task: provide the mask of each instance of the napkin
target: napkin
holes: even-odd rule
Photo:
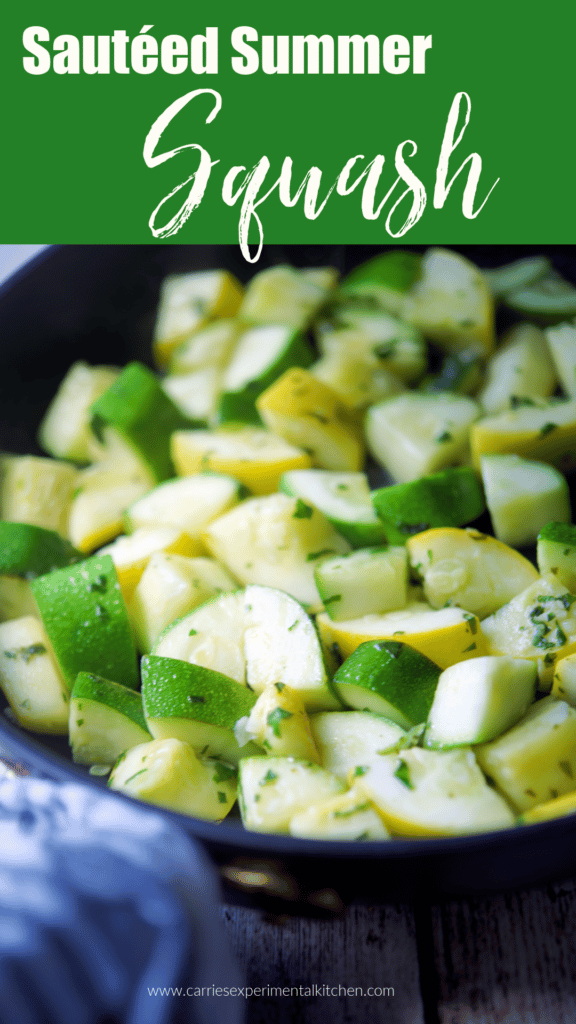
[[[242,985],[242,978],[229,952],[219,915],[220,895],[213,868],[200,846],[159,814],[80,785],[4,775],[0,782],[0,1024],[153,1024],[241,1024],[244,1015],[242,997],[226,994]]]

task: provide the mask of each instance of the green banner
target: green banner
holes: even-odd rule
[[[368,0],[361,5],[295,0],[286,6],[261,2],[211,4],[103,2],[84,8],[67,0],[12,6],[4,15],[2,46],[3,105],[2,242],[118,243],[240,243],[245,258],[255,260],[262,241],[288,243],[573,243],[576,223],[573,189],[575,153],[573,43],[576,9],[572,0],[541,7],[512,0],[487,0],[476,8],[451,0],[394,5]]]

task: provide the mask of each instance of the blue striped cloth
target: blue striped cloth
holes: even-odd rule
[[[200,847],[156,812],[134,807],[76,784],[59,784],[42,779],[1,777],[0,788],[0,1024],[208,1024],[242,1024],[243,999],[214,995],[214,988],[227,989],[243,983],[229,952],[218,913],[220,896],[213,869]]]

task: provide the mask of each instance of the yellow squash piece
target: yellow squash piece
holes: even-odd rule
[[[310,468],[311,464],[310,456],[264,428],[250,427],[230,427],[212,431],[206,430],[176,431],[172,436],[171,455],[179,475],[184,476],[204,471],[226,474],[236,479],[256,495],[267,495],[276,492],[281,475],[288,470]]]
[[[330,470],[357,471],[363,467],[365,451],[362,433],[355,415],[336,392],[304,369],[295,367],[287,371],[257,399],[256,404],[259,413],[266,425],[277,434],[310,453],[314,465]]]
[[[576,400],[552,403],[541,407],[525,406],[481,419],[472,424],[470,434],[471,453],[475,468],[480,471],[482,456],[492,454],[515,454],[522,457],[552,464],[564,472],[576,467]]]
[[[68,463],[53,459],[31,456],[9,456],[2,456],[1,464],[0,497],[0,518],[7,521],[27,523],[55,531],[66,538],[68,517],[73,490],[77,476],[77,470]]]
[[[410,538],[407,542],[410,564],[422,580],[426,599],[435,609],[442,609],[447,603],[461,607],[483,619],[494,612],[538,579],[537,569],[518,552],[492,537],[473,529],[442,527],[425,531]]]
[[[411,602],[406,608],[381,615],[367,615],[358,619],[339,622],[333,620],[324,612],[318,615],[316,620],[322,642],[328,652],[335,649],[346,659],[361,643],[375,639],[400,640],[423,654],[443,669],[466,659],[482,656],[488,653],[485,641],[480,631],[477,616],[457,608],[444,608],[436,611],[424,602]]]
[[[571,792],[558,797],[535,806],[525,811],[520,820],[521,824],[530,824],[554,819],[570,814],[576,813],[576,792]]]
[[[177,528],[172,527],[156,528],[141,527],[129,536],[121,536],[111,544],[101,550],[100,555],[109,554],[114,562],[119,582],[125,601],[129,601],[152,555],[156,552],[193,557],[202,554],[202,548],[199,542]]]

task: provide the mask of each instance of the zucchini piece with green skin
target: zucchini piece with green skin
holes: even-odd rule
[[[20,725],[33,732],[51,734],[66,735],[68,726],[69,697],[67,686],[53,653],[49,640],[40,620],[33,616],[26,616],[0,624],[0,686],[9,702],[12,713]]]
[[[73,545],[54,531],[30,524],[0,521],[0,574],[21,577],[28,580],[81,560],[83,556]]]
[[[97,555],[70,567],[60,569],[32,581],[31,587],[42,618],[43,624],[65,678],[71,688],[79,672],[87,671],[136,689],[139,683],[135,651],[125,604],[121,594],[116,572],[111,557]]]
[[[482,272],[493,294],[500,297],[511,291],[530,285],[546,275],[553,269],[549,259],[543,256],[532,256],[496,268],[484,269]]]
[[[469,455],[469,432],[480,411],[477,403],[467,396],[446,393],[433,393],[410,392],[370,406],[365,419],[365,431],[368,447],[374,457],[393,477],[398,483],[405,483],[442,470],[455,463],[464,463]]]
[[[396,545],[405,544],[410,537],[436,527],[461,526],[472,521],[481,515],[485,507],[483,492],[474,471],[467,467],[463,466],[449,469],[408,482],[380,488],[372,492],[372,501],[388,543]]]
[[[406,730],[427,720],[441,672],[440,667],[422,654],[404,643],[397,641],[376,640],[362,643],[335,673],[333,683],[339,695],[345,704],[358,710],[367,710],[383,715]]]
[[[576,288],[553,269],[546,275],[540,277],[529,285],[507,291],[503,300],[508,307],[527,316],[534,317],[548,323],[557,321],[576,314]]]
[[[256,696],[248,687],[212,669],[173,658],[151,656],[142,658],[141,668],[142,680],[142,700],[148,729],[155,739],[174,737],[190,744],[197,754],[209,757],[218,757],[237,763],[240,757],[261,753],[256,745],[250,743],[241,749],[234,736],[234,725],[238,719],[249,714],[256,701]]]
[[[134,632],[138,649],[142,653],[149,653],[166,627],[219,593],[237,590],[237,583],[217,561],[203,557],[193,558],[156,551],[151,557],[128,603],[128,613]]]
[[[141,363],[133,362],[127,365],[114,383],[91,407],[92,420],[91,425],[96,436],[106,427],[112,428],[137,454],[158,482],[172,478],[175,474],[169,448],[171,433],[194,425],[188,418],[184,417],[164,392],[155,375]]]
[[[295,366],[307,367],[314,361],[314,353],[305,336],[298,330],[279,324],[268,324],[246,331],[239,339],[231,359],[223,373],[222,382],[222,393],[216,414],[216,421],[221,424],[234,422],[261,425],[262,421],[255,405],[256,398],[287,370]]]
[[[537,677],[536,664],[527,660],[493,656],[484,656],[451,666],[440,675],[428,719],[424,742],[426,747],[434,749],[482,743],[492,740],[514,725],[522,718],[535,698]]]
[[[283,493],[295,497],[319,510],[341,535],[345,537],[352,546],[361,548],[384,543],[386,539],[383,528],[372,504],[367,476],[363,472],[351,473],[314,469],[304,470],[291,470],[283,474],[280,480],[279,489]],[[305,509],[301,508],[302,516],[306,515]]]
[[[365,767],[381,757],[381,752],[399,743],[406,735],[405,731],[395,722],[381,715],[365,711],[338,711],[336,712],[321,712],[310,716],[310,726],[313,738],[318,749],[322,766],[328,771],[345,781],[362,773]]]
[[[396,835],[417,837],[458,835],[511,827],[515,824],[515,818],[507,803],[486,781],[471,749],[466,747],[451,751],[433,751],[415,747],[383,756],[355,779],[355,785],[377,808],[389,830]]]
[[[38,437],[40,445],[53,457],[67,459],[82,464],[90,461],[90,407],[113,383],[121,372],[119,368],[99,365],[91,366],[84,362],[80,361],[73,364],[64,378],[41,423]]]
[[[341,284],[341,291],[346,295],[372,299],[383,309],[392,313],[399,313],[402,309],[404,297],[421,276],[422,268],[422,257],[411,252],[399,250],[393,250],[378,255],[355,268],[345,277]]]
[[[37,614],[37,608],[29,584],[30,580],[60,567],[72,564],[84,557],[70,543],[55,532],[31,524],[6,522],[2,521],[0,525],[0,621]]]
[[[315,580],[326,611],[333,620],[350,620],[369,614],[377,614],[405,607],[408,599],[408,557],[405,545],[387,548],[365,548],[347,555],[323,560],[315,571]]]
[[[166,738],[140,744],[122,755],[114,767],[108,782],[110,788],[137,799],[178,812],[214,821],[223,819],[232,807],[236,797],[236,771],[225,763],[215,760],[198,758],[189,744],[175,738]]]
[[[257,584],[272,588],[280,588],[307,606],[318,607],[320,601],[314,578],[314,571],[319,559],[328,554],[346,553],[349,549],[348,543],[319,511],[297,499],[280,493],[267,496],[249,499],[210,523],[202,537],[204,543],[213,556],[225,565],[230,572],[244,584]]]
[[[543,575],[551,571],[558,571],[571,577],[576,581],[576,526],[569,523],[550,522],[541,529],[537,539],[537,562],[540,573]]]
[[[131,533],[137,528],[147,526],[177,526],[192,537],[198,537],[211,521],[235,505],[247,493],[238,481],[229,475],[210,473],[200,473],[166,481],[131,504],[126,511],[124,517],[127,532]]]
[[[141,696],[133,690],[120,684],[86,672],[80,672],[74,684],[70,698],[69,739],[74,762],[85,765],[113,765],[124,751],[151,739],[144,716]]]
[[[243,823],[247,830],[288,834],[290,822],[294,815],[309,806],[335,796],[345,791],[346,787],[344,783],[315,763],[290,757],[252,757],[241,760],[239,767],[239,802]]]
[[[220,595],[166,629],[151,653],[163,657],[179,658],[192,664],[204,665],[249,686],[258,694],[271,682],[284,682],[298,692],[307,708],[315,710],[332,710],[341,706],[330,684],[314,624],[301,605],[286,593],[261,586],[249,586],[244,591]]]
[[[532,704],[525,716],[514,726],[500,737],[476,748],[476,755],[482,769],[517,810],[521,812],[576,789],[576,710],[566,703],[550,695]]]
[[[536,542],[540,529],[552,520],[569,523],[571,514],[568,484],[560,472],[548,464],[522,458],[516,455],[492,455],[482,457],[481,468],[486,500],[496,538],[513,547],[527,546]]]

